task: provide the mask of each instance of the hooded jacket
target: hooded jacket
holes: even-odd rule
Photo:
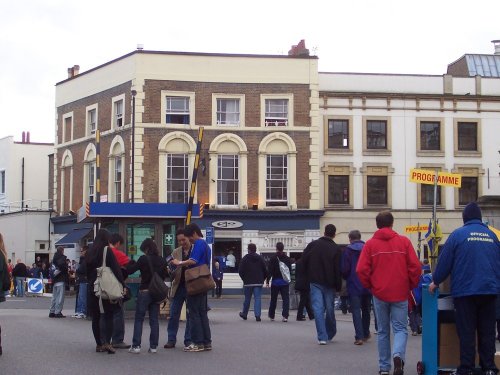
[[[63,254],[56,252],[54,255],[52,262],[60,271],[60,273],[52,279],[53,284],[55,284],[59,282],[68,282],[68,276],[67,257]]]
[[[239,274],[243,282],[244,286],[262,286],[267,276],[267,269],[263,257],[256,253],[249,253],[244,256],[240,263]]]
[[[451,273],[451,293],[453,297],[460,297],[474,295],[495,295],[500,293],[500,243],[496,235],[484,224],[478,218],[468,221],[461,227],[452,232],[448,238],[442,250],[432,275],[434,283],[440,285]]]
[[[343,253],[342,260],[342,275],[345,280],[347,285],[347,289],[349,296],[358,296],[370,294],[369,290],[363,287],[356,273],[356,267],[365,242],[358,239],[346,247]]]
[[[342,288],[341,263],[341,251],[338,245],[330,238],[324,236],[308,244],[305,250],[302,258],[305,271],[309,282],[335,289],[338,293]]]
[[[421,266],[414,249],[409,239],[398,234],[388,227],[377,230],[372,238],[366,242],[357,265],[356,272],[363,286],[371,291],[374,296],[383,301],[388,302],[399,302],[407,300],[411,289],[417,287],[421,271]]]

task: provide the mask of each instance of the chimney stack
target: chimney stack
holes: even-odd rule
[[[494,45],[494,50],[495,48],[494,53],[496,55],[500,55],[500,40],[492,40],[492,42]]]
[[[22,143],[25,143],[26,140],[25,135],[25,131],[23,131],[22,134]]]
[[[30,143],[30,133],[29,130],[26,134],[26,143]]]
[[[68,78],[72,78],[79,74],[80,66],[78,65],[74,65],[74,66],[67,69],[68,74]]]
[[[300,42],[296,45],[292,45],[292,48],[289,50],[288,55],[292,57],[309,56],[309,51],[305,46],[305,40],[300,40]]]

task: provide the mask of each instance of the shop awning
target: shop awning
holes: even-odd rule
[[[57,241],[55,245],[57,246],[71,244],[77,243],[84,237],[89,234],[92,229],[93,228],[81,228],[79,229],[75,229],[70,232],[58,241]]]

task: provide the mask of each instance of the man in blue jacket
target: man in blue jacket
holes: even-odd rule
[[[457,229],[449,236],[439,257],[437,265],[433,273],[433,282],[429,287],[430,293],[451,274],[451,293],[454,299],[455,314],[457,331],[460,342],[460,364],[456,374],[473,374],[475,366],[475,344],[477,330],[478,351],[482,370],[485,375],[493,375],[499,373],[494,363],[495,347],[495,304],[496,296],[500,291],[500,242],[496,236],[482,221],[481,209],[475,202],[467,204],[462,213],[464,226]]]

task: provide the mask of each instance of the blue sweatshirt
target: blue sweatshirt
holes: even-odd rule
[[[480,220],[474,219],[468,221],[461,227],[452,232],[445,244],[438,259],[437,265],[432,275],[435,284],[441,284],[451,273],[451,293],[453,297],[459,297],[475,295],[495,295],[500,293],[500,243],[496,235],[484,224]]]
[[[342,255],[342,275],[346,282],[348,294],[351,296],[358,296],[370,294],[370,293],[367,289],[363,287],[356,273],[356,269],[359,258],[363,247],[366,242],[359,240],[354,242],[347,246]]]

